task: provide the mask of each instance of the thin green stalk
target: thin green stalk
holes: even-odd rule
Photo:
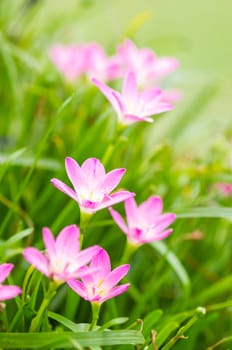
[[[57,284],[53,283],[55,282],[50,282],[49,286],[48,291],[45,295],[45,297],[42,302],[36,316],[32,319],[29,331],[32,332],[40,331],[39,330],[42,324],[43,316],[50,302],[55,295],[56,294]]]
[[[139,246],[134,245],[130,243],[127,240],[126,244],[123,254],[120,261],[120,264],[124,264],[129,262],[131,257],[139,247]]]
[[[188,329],[192,327],[194,323],[198,321],[198,319],[204,316],[206,312],[205,308],[201,307],[198,307],[196,310],[195,314],[193,316],[185,325],[180,328],[176,334],[163,348],[163,350],[168,350],[173,347],[178,340],[182,339],[186,339],[186,337],[184,335],[184,334]]]
[[[92,320],[91,324],[89,328],[89,331],[93,330],[93,329],[97,324],[97,323],[99,316],[101,306],[102,305],[96,302],[92,302],[91,304],[92,312]]]

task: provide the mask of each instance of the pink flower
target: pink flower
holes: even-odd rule
[[[103,81],[108,81],[113,80],[119,77],[119,69],[120,67],[118,62],[117,57],[107,57],[107,56],[103,47],[96,43],[90,43],[85,46],[86,69],[86,73],[90,78],[95,77]]]
[[[86,75],[90,78],[94,76],[101,80],[106,81],[112,80],[118,78],[120,74],[120,67],[119,62],[117,56],[113,57],[107,57],[104,48],[100,45],[96,43],[90,43],[86,44],[65,46],[59,45],[55,45],[51,48],[50,53],[50,58],[57,68],[64,76],[67,80],[73,81],[77,79],[82,75]]]
[[[151,196],[144,202],[137,207],[135,200],[132,198],[125,201],[125,208],[127,220],[127,225],[119,213],[111,208],[109,209],[112,217],[117,224],[126,235],[129,242],[134,245],[140,245],[145,243],[163,239],[169,235],[172,231],[172,229],[165,230],[175,219],[175,214],[171,213],[166,214],[162,214],[163,203],[161,198],[156,196]]]
[[[11,271],[14,267],[14,265],[10,263],[0,264],[0,301],[8,300],[9,299],[13,298],[21,293],[21,288],[17,286],[13,285],[2,285],[2,282],[7,278]]]
[[[220,191],[221,195],[225,196],[226,197],[232,196],[232,184],[228,183],[224,183],[223,182],[215,184],[215,187]]]
[[[73,81],[75,80],[83,74],[85,70],[85,59],[83,46],[72,45],[70,46],[55,45],[51,48],[50,53],[50,57],[53,62],[57,68],[68,80]]]
[[[126,191],[120,191],[110,194],[111,191],[117,186],[125,172],[125,168],[115,169],[106,174],[104,167],[98,159],[94,158],[89,158],[80,166],[74,159],[67,157],[65,161],[66,170],[69,178],[74,188],[74,190],[59,180],[54,178],[51,181],[53,185],[76,201],[79,205],[82,212],[94,213],[98,210],[105,208],[134,196],[134,193]]]
[[[64,282],[71,278],[77,278],[85,274],[87,268],[85,265],[90,262],[94,255],[96,255],[100,248],[99,246],[94,246],[80,251],[80,244],[79,240],[80,236],[79,228],[75,225],[71,225],[64,228],[55,240],[49,228],[43,228],[43,239],[46,250],[44,254],[37,249],[32,247],[26,248],[23,253],[25,259],[46,276],[52,280]]]
[[[149,117],[155,114],[158,114],[172,109],[173,107],[170,103],[163,99],[163,91],[157,88],[144,90],[143,92],[139,92],[137,85],[135,73],[131,72],[126,75],[124,80],[121,94],[96,79],[92,80],[95,85],[99,88],[112,105],[116,112],[120,123],[125,125],[140,121],[153,122],[153,119]]]
[[[121,63],[122,69],[124,74],[132,71],[135,73],[138,80],[138,85],[142,87],[159,86],[162,80],[162,79],[171,73],[179,67],[179,62],[175,58],[169,57],[164,57],[158,58],[152,50],[148,48],[143,48],[141,49],[137,48],[133,42],[127,39],[122,45],[118,46],[118,57]]]
[[[100,249],[98,253],[92,260],[90,264],[90,268],[94,268],[98,271],[96,272],[82,277],[82,282],[74,279],[68,281],[69,286],[79,295],[84,299],[91,302],[96,302],[100,304],[107,300],[125,292],[129,288],[129,283],[118,286],[115,285],[127,274],[130,267],[128,264],[120,266],[111,271],[110,259],[107,253],[104,249]]]

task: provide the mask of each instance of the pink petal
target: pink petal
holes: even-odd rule
[[[126,200],[132,197],[136,194],[128,191],[119,191],[115,193],[114,193],[107,197],[99,204],[95,210],[99,210],[113,205]]]
[[[54,256],[56,255],[55,240],[52,233],[49,228],[45,227],[42,231],[44,244],[46,249],[46,254],[47,252],[48,256]]]
[[[162,101],[164,101],[172,104],[179,101],[183,98],[183,93],[181,91],[177,90],[167,90],[163,91]]]
[[[129,264],[125,264],[118,267],[111,271],[105,279],[102,285],[102,288],[110,289],[116,285],[128,272],[129,268],[130,270],[130,266]]]
[[[151,103],[151,101],[153,101],[161,96],[163,92],[162,91],[162,90],[158,88],[154,88],[152,89],[147,89],[143,91],[140,95],[140,97],[144,102],[145,103]]]
[[[49,276],[48,262],[44,255],[38,250],[37,249],[32,247],[29,247],[24,249],[23,254],[24,258],[37,269],[44,274],[44,275]]]
[[[125,201],[125,206],[126,216],[129,228],[132,227],[136,227],[139,220],[139,214],[135,199],[133,198],[131,198]]]
[[[101,248],[99,246],[95,245],[94,246],[87,248],[83,250],[79,253],[78,252],[77,258],[78,268],[79,268],[85,265],[85,264],[90,262],[90,260],[92,260],[94,256],[98,253]]]
[[[51,178],[51,183],[57,188],[64,193],[76,201],[77,201],[77,195],[71,188],[61,181],[55,178],[53,178],[52,180]]]
[[[150,196],[146,201],[139,205],[138,210],[139,208],[140,217],[142,221],[148,223],[146,224],[150,224],[154,223],[154,219],[159,215],[162,213],[163,205],[162,199],[160,197],[156,196]]]
[[[155,228],[157,231],[161,231],[168,226],[175,220],[176,216],[175,214],[171,213],[166,213],[168,214],[164,214],[154,220]]]
[[[137,86],[136,77],[134,73],[133,72],[129,72],[126,76],[123,82],[122,93],[123,100],[133,104],[137,102],[138,96]]]
[[[65,160],[65,165],[68,177],[73,185],[76,192],[77,193],[78,193],[80,189],[84,189],[85,192],[88,188],[88,182],[87,184],[88,179],[86,179],[81,168],[77,162],[73,159],[71,157],[67,157]],[[75,194],[76,198],[78,197]]]
[[[150,242],[164,239],[165,238],[170,235],[173,231],[173,229],[169,229],[167,230],[162,232],[158,234],[157,235],[157,231],[156,233],[155,230],[154,229],[155,234],[154,232],[154,235],[150,235],[147,237],[146,238],[146,242]]]
[[[175,58],[169,57],[163,57],[158,59],[157,59],[154,66],[153,74],[156,76],[165,76],[169,74],[173,71],[177,69],[179,66],[179,62]]]
[[[108,87],[108,86],[101,82],[96,79],[92,79],[92,81],[100,90],[108,100],[117,113],[119,112],[118,105],[112,93],[114,90]]]
[[[120,214],[111,207],[109,209],[111,215],[113,219],[116,223],[121,229],[126,235],[128,233],[128,229],[125,223],[125,222]]]
[[[119,119],[120,119],[122,114],[124,113],[126,109],[125,104],[123,100],[121,95],[116,91],[112,91],[112,96],[114,97],[115,101],[114,100],[115,106],[114,108],[115,110],[118,115]]]
[[[22,293],[21,288],[20,288],[17,286],[12,285],[6,286],[2,286],[1,284],[0,289],[0,301],[2,301],[10,299],[15,297],[20,294]]]
[[[95,158],[89,158],[82,164],[81,169],[84,176],[89,185],[89,188],[93,188],[98,182],[102,181],[102,180],[105,175],[105,171],[104,167],[101,162],[97,159]]]
[[[148,109],[145,109],[142,114],[143,116],[144,117],[145,117],[158,114],[164,112],[171,110],[174,108],[173,105],[167,102],[160,102],[156,105],[153,105],[155,106]]]
[[[1,283],[7,278],[11,271],[14,267],[14,265],[10,263],[4,263],[6,264],[1,264],[0,267],[0,283]]]
[[[79,251],[80,244],[79,241],[80,233],[79,228],[75,225],[71,225],[66,227],[61,231],[57,237],[55,245],[56,247],[56,255],[65,261],[69,261],[71,259],[75,258]]]
[[[129,288],[130,284],[128,283],[129,284],[124,284],[116,287],[109,291],[106,296],[101,298],[101,303],[112,298],[117,296],[123,293]]]
[[[117,169],[113,170],[106,174],[103,180],[100,184],[98,188],[98,190],[106,194],[110,193],[118,184],[123,176],[126,170],[127,169],[121,168],[119,169]]]
[[[139,116],[126,113],[126,114],[123,115],[126,124],[129,124],[137,122],[149,122],[151,123],[155,121],[151,118],[149,118],[145,117],[144,113],[143,112],[143,116]],[[149,112],[148,115],[151,115]]]
[[[97,283],[106,277],[105,276],[109,274],[111,270],[111,266],[110,259],[108,254],[105,250],[101,248],[98,253],[94,256],[91,262],[90,267],[93,268],[93,267],[97,269],[99,271],[94,274],[93,279]]]
[[[71,279],[67,281],[67,283],[74,291],[75,292],[84,299],[87,300],[88,300],[88,295],[86,291],[86,289],[84,285],[84,284],[79,281],[74,279]]]

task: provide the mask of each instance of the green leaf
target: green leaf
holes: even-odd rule
[[[137,331],[127,330],[119,330],[112,331],[106,330],[108,331],[100,331],[86,332],[86,331],[74,333],[70,332],[65,332],[61,333],[55,332],[29,333],[0,333],[0,347],[6,349],[13,349],[18,348],[33,349],[50,346],[59,349],[66,348],[64,349],[72,348],[75,341],[79,345],[88,347],[95,346],[120,345],[135,345],[144,343],[144,339],[141,333]]]
[[[151,242],[150,244],[153,248],[161,254],[165,258],[177,275],[184,289],[185,296],[189,295],[191,286],[190,279],[187,273],[179,259],[176,256],[171,250],[169,250],[165,243],[161,241]]]
[[[179,323],[177,322],[172,322],[174,321],[167,323],[157,335],[156,340],[158,348],[159,347],[167,340],[171,333],[177,329],[178,329],[179,325]]]
[[[107,322],[102,326],[101,327],[101,328],[99,329],[104,330],[113,326],[123,324],[127,322],[129,318],[127,317],[117,317],[119,318],[115,318]]]
[[[199,207],[198,208],[194,208],[179,210],[179,209],[175,211],[178,219],[187,218],[223,218],[232,221],[232,210],[231,208],[221,207],[211,207],[206,208],[202,207],[203,208]]]
[[[163,311],[160,309],[156,309],[151,312],[144,318],[143,323],[143,333],[145,337],[146,338],[150,333],[154,326],[159,320],[163,314]]]
[[[89,331],[88,330],[88,329],[90,325],[86,323],[81,324],[77,324],[71,321],[65,317],[53,312],[48,311],[50,312],[47,313],[48,317],[49,317],[55,320],[73,332]]]

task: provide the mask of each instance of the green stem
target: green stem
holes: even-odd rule
[[[90,221],[93,214],[91,213],[89,213],[82,211],[80,213],[80,248],[82,247],[82,243],[83,243],[84,236],[86,232],[89,222]]]
[[[138,248],[139,246],[134,245],[130,243],[127,241],[124,251],[124,252],[121,258],[120,263],[121,264],[123,264],[128,263],[131,257]]]
[[[39,330],[40,329],[43,318],[44,313],[46,310],[51,300],[55,295],[56,294],[57,284],[53,283],[55,282],[50,282],[49,287],[44,299],[43,298],[42,304],[41,304],[36,316],[32,319],[30,327],[29,332],[34,332]]]
[[[97,323],[99,316],[101,306],[102,305],[96,302],[92,302],[91,304],[92,312],[92,320],[91,324],[89,328],[89,332],[90,331],[97,325]]]

